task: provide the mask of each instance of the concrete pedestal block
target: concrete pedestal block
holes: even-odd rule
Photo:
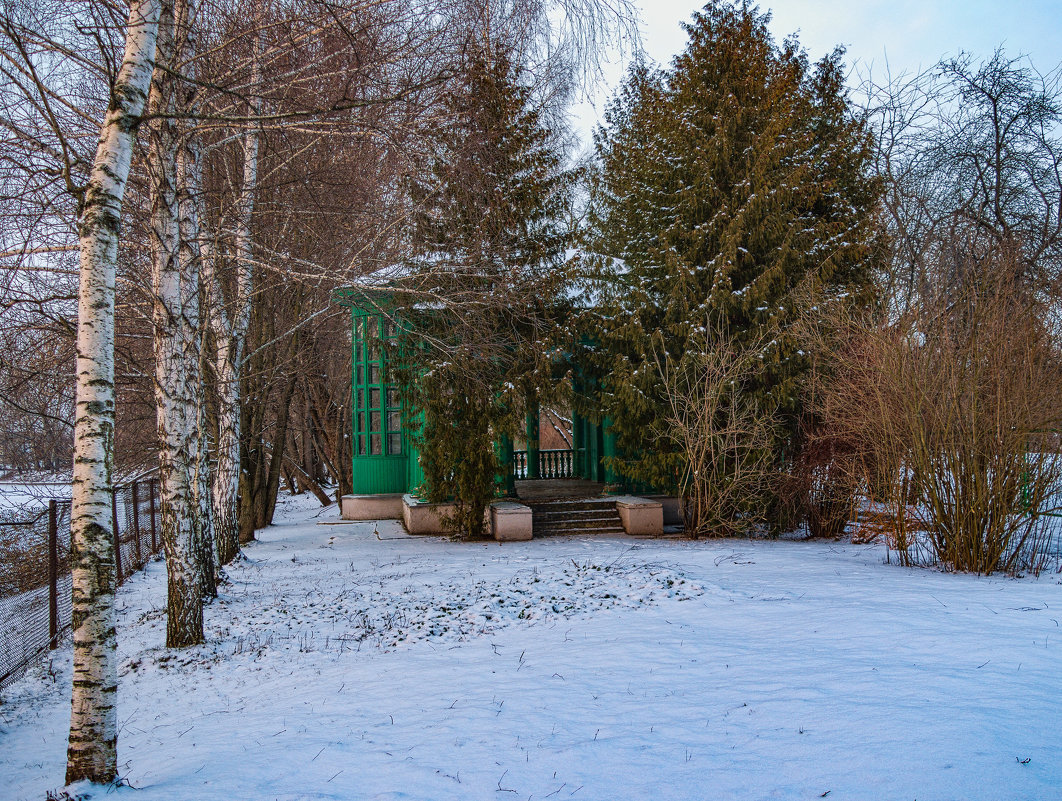
[[[616,507],[621,519],[625,532],[630,535],[637,535],[658,536],[663,534],[663,508],[661,502],[644,498],[629,496],[621,496],[616,498]]]
[[[402,494],[344,495],[340,502],[341,518],[348,520],[367,520],[402,519],[403,515],[402,504]]]
[[[448,533],[443,524],[444,516],[451,515],[455,509],[452,503],[431,503],[423,501],[410,494],[406,494],[401,497],[402,511],[401,516],[407,531],[411,534],[439,535]]]
[[[495,502],[490,506],[491,526],[494,538],[499,542],[518,541],[527,541],[532,539],[532,509],[519,503],[511,502]]]

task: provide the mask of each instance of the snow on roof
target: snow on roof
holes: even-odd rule
[[[561,298],[577,307],[592,308],[601,304],[624,283],[623,276],[629,274],[630,268],[623,259],[572,248],[564,252],[564,264],[568,275],[561,292]],[[424,254],[415,260],[387,265],[363,276],[357,282],[337,291],[337,299],[342,303],[344,297],[360,296],[374,306],[382,302],[387,296],[404,291],[417,291],[418,286],[443,266],[452,263],[451,254]],[[445,301],[424,299],[411,304],[414,309],[437,309],[446,307]]]

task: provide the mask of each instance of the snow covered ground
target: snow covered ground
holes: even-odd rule
[[[291,504],[283,523],[261,532],[208,612],[209,644],[178,653],[163,649],[165,578],[161,562],[129,580],[120,593],[120,763],[129,787],[116,794],[145,801],[199,799],[577,799],[1056,799],[1062,797],[1062,584],[1057,574],[1031,579],[982,578],[883,565],[883,548],[839,543],[651,540],[575,537],[496,545],[407,537],[396,523],[317,525],[336,514]],[[62,782],[68,716],[70,650],[6,691],[0,709],[0,799],[39,799]]]
[[[37,512],[47,508],[49,499],[69,499],[71,492],[70,481],[64,481],[1,481],[0,486],[0,510],[15,510],[27,513]]]

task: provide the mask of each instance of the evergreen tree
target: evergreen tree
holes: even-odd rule
[[[439,136],[440,148],[429,170],[418,177],[411,193],[417,212],[410,282],[420,307],[406,344],[407,410],[423,422],[418,440],[424,477],[423,493],[432,501],[455,500],[456,511],[449,523],[456,532],[475,537],[483,534],[485,508],[494,496],[500,462],[495,447],[503,435],[514,436],[522,420],[523,402],[534,390],[537,375],[547,372],[549,358],[544,343],[568,234],[563,222],[570,198],[571,176],[564,171],[556,136],[545,126],[533,92],[524,82],[521,71],[503,52],[473,54],[461,86],[450,96],[450,118],[456,122]]]
[[[636,64],[595,137],[598,157],[591,216],[592,249],[603,256],[611,290],[591,318],[603,412],[610,417],[620,453],[629,455],[616,466],[630,479],[676,492],[686,457],[676,449],[645,447],[645,439],[664,425],[667,406],[658,361],[665,356],[674,367],[710,350],[711,338],[722,330],[740,348],[762,341],[761,366],[740,389],[780,421],[774,447],[780,465],[794,448],[800,405],[800,378],[809,365],[789,330],[797,310],[794,291],[867,296],[875,240],[873,211],[878,189],[870,172],[871,140],[845,98],[839,50],[812,67],[794,38],[777,45],[768,30],[769,15],[730,2],[712,2],[687,25],[689,44],[666,72]]]

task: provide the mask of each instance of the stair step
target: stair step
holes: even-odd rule
[[[561,527],[584,528],[622,526],[621,518],[613,518],[600,518],[591,520],[575,521],[564,519],[556,519],[544,521],[540,520],[533,520],[533,524],[536,528],[540,527],[545,528],[556,528]]]
[[[616,506],[616,498],[576,498],[578,499],[560,500],[527,500],[522,502],[533,509],[592,509],[596,507],[609,506]]]
[[[533,509],[533,516],[535,520],[570,519],[590,519],[607,517],[612,518],[619,517],[615,509],[592,509],[590,510],[576,510],[564,512],[551,511],[547,512],[541,512]]]
[[[621,519],[617,516],[611,517],[598,517],[586,519],[565,519],[533,520],[533,528],[555,528],[582,529],[622,527]]]
[[[545,536],[565,534],[594,535],[625,534],[614,497],[595,497],[524,501],[532,510],[533,529],[535,536]]]
[[[548,529],[543,530],[539,529],[535,530],[534,535],[536,538],[557,536],[563,535],[572,536],[603,536],[624,535],[625,531],[620,527],[612,528],[590,529],[579,529],[575,530],[566,528]]]
[[[613,525],[605,525],[590,527],[575,527],[564,525],[534,526],[534,536],[563,533],[576,534],[582,534],[615,533],[619,534],[626,533],[621,524],[617,524]]]
[[[619,514],[614,507],[608,507],[604,508],[598,507],[599,508],[571,510],[548,510],[532,509],[533,514],[536,519],[571,518],[603,516],[611,516]]]

